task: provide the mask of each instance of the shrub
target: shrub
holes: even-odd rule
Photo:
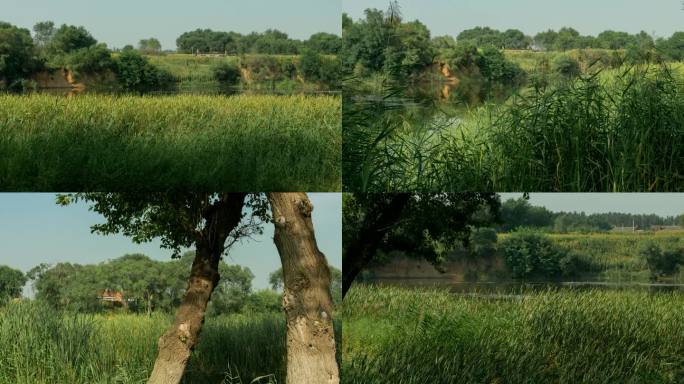
[[[579,62],[567,55],[561,55],[554,60],[553,65],[553,71],[561,75],[569,78],[573,78],[577,76],[581,73],[580,66]]]
[[[116,62],[115,69],[117,79],[123,88],[130,91],[147,91],[167,87],[174,83],[174,77],[167,71],[159,69],[153,65],[137,51],[130,49],[122,51]]]
[[[241,73],[240,69],[238,65],[234,63],[224,62],[220,62],[219,64],[215,65],[212,69],[214,79],[223,85],[237,85],[240,81],[241,77]]]
[[[680,264],[684,261],[682,255],[682,250],[676,250],[672,249],[668,250],[663,250],[657,243],[650,241],[644,245],[640,251],[640,253],[645,260],[651,273],[651,279],[656,280],[660,277],[673,275],[679,271]]]
[[[528,230],[521,230],[511,234],[502,244],[504,259],[507,265],[511,270],[515,278],[549,277],[554,278],[558,277],[562,274],[561,261],[567,254],[566,250],[558,246],[547,236],[539,232]]]

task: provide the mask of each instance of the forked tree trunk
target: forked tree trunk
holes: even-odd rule
[[[210,297],[220,278],[218,270],[219,262],[224,249],[224,244],[229,233],[240,223],[245,194],[236,194],[225,197],[205,212],[204,216],[206,223],[197,242],[197,248],[190,275],[188,286],[181,303],[176,313],[175,322],[161,337],[158,342],[158,356],[147,384],[178,384],[181,380],[192,352],[198,341],[206,310]]]
[[[283,304],[287,321],[287,384],[339,384],[339,371],[336,359],[334,331],[332,319],[333,306],[330,290],[330,272],[325,257],[317,247],[311,216],[313,207],[305,193],[270,193],[268,197],[271,203],[275,228],[274,240],[281,258],[284,284]]]

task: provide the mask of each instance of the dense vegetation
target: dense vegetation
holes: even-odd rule
[[[498,229],[504,232],[523,227],[555,232],[603,232],[608,231],[615,227],[634,227],[635,230],[644,229],[648,230],[653,226],[679,225],[684,227],[684,215],[664,217],[654,214],[635,214],[615,212],[586,214],[582,212],[553,212],[542,206],[532,206],[526,198],[509,199],[502,203],[500,212],[501,216],[501,222]]]
[[[40,302],[28,301],[10,304],[0,310],[0,382],[23,384],[71,383],[80,384],[129,384],[145,382],[149,376],[157,353],[157,340],[173,321],[173,317],[156,311],[151,316],[131,314],[105,315],[71,314],[57,311]],[[286,333],[284,315],[276,313],[244,315],[239,314],[212,316],[207,318],[202,334],[202,341],[193,354],[182,383],[263,384],[284,382],[286,367]],[[336,331],[338,340],[342,329],[337,325]]]
[[[468,281],[553,281],[576,280],[619,282],[680,281],[682,277],[678,267],[684,264],[684,226],[678,228],[675,223],[684,224],[684,215],[677,217],[663,217],[652,214],[636,214],[614,213],[589,214],[574,212],[552,212],[543,207],[533,206],[524,198],[505,201],[498,210],[498,220],[491,221],[492,207],[482,206],[470,213],[471,218],[457,218],[461,222],[468,219],[468,226],[465,231],[456,224],[446,222],[463,215],[462,208],[439,208],[416,205],[402,215],[401,223],[389,231],[378,248],[363,277],[373,279],[375,269],[393,261],[397,256],[427,260],[439,271],[452,274],[457,270],[465,269],[464,276]],[[353,200],[347,194],[344,209],[344,232],[355,233],[360,225],[359,220],[358,196]],[[349,234],[348,243],[355,239]]]
[[[198,30],[183,33],[176,41],[179,52],[184,53],[223,53],[232,55],[253,54],[292,55],[301,53],[307,49],[313,50],[322,54],[337,54],[341,46],[341,38],[333,34],[321,32],[311,35],[309,39],[304,41],[289,38],[287,34],[275,29],[270,29],[262,33],[254,32],[245,35],[235,32],[222,32],[209,29],[196,29]]]
[[[684,191],[682,174],[684,154],[684,88],[678,66],[662,61],[671,58],[650,45],[642,52],[593,49],[565,53],[524,51],[504,52],[492,45],[483,45],[482,31],[470,31],[456,41],[443,38],[430,40],[428,28],[418,22],[404,23],[392,4],[388,12],[366,10],[366,19],[355,21],[345,18],[343,34],[343,67],[350,80],[346,82],[343,119],[345,188],[350,191],[465,190],[521,191]],[[407,57],[394,56],[393,52],[411,52]]]
[[[341,184],[340,157],[341,136],[340,127],[340,98],[325,96],[187,96],[157,97],[85,95],[75,98],[57,98],[45,95],[14,96],[6,95],[0,97],[0,182],[3,190],[154,190],[182,189],[193,190],[273,191],[278,190],[339,190]]]
[[[63,69],[69,70],[74,81],[86,82],[91,86],[120,91],[148,92],[173,89],[184,79],[182,75],[167,69],[174,69],[174,65],[155,65],[149,60],[163,55],[159,41],[154,38],[141,39],[137,49],[130,45],[114,53],[104,44],[99,42],[83,27],[64,25],[57,27],[50,21],[35,24],[33,36],[27,29],[18,28],[7,23],[0,23],[0,54],[8,56],[0,66],[0,87],[15,90],[35,88],[40,85],[36,78],[42,73],[55,73]],[[182,53],[218,53],[233,56],[239,68],[233,76],[227,77],[216,71],[209,80],[222,85],[236,86],[239,82],[245,88],[255,81],[288,81],[292,83],[306,83],[323,85],[327,88],[337,88],[339,65],[335,56],[341,44],[340,36],[318,32],[305,42],[289,39],[285,33],[274,30],[246,35],[205,30],[183,33],[178,39],[178,51]],[[249,77],[240,82],[240,69],[244,69]],[[285,62],[274,55],[291,55]]]
[[[353,288],[346,297],[343,312],[344,341],[341,378],[343,383],[488,383],[492,382],[525,383],[569,382],[576,383],[677,383],[684,379],[682,352],[684,348],[681,338],[673,337],[683,332],[684,317],[678,309],[684,302],[684,297],[679,293],[653,293],[634,291],[548,291],[506,296],[455,295],[446,291],[372,287],[360,285]]]
[[[153,260],[146,256],[137,254],[123,256],[103,263],[82,265],[69,263],[58,263],[51,266],[43,264],[37,266],[27,273],[31,280],[32,289],[35,293],[35,298],[58,310],[83,313],[118,312],[145,313],[160,312],[173,313],[180,303],[187,284],[187,279],[195,253],[190,252],[183,255],[180,259],[166,262]],[[221,261],[219,268],[221,279],[219,284],[213,292],[208,311],[210,315],[243,313],[248,314],[281,312],[281,295],[277,292],[283,289],[282,269],[275,271],[270,275],[271,290],[252,290],[253,273],[248,269],[237,265],[229,265]],[[341,271],[331,266],[333,298],[337,304],[340,300]],[[111,294],[121,292],[123,301],[103,301],[102,297],[107,293]],[[0,284],[5,280],[0,273]]]

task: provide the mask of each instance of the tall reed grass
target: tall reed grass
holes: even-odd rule
[[[351,191],[519,191],[523,190],[581,192],[636,191],[684,191],[684,87],[679,76],[666,65],[625,68],[611,72],[609,79],[597,72],[536,89],[526,88],[503,103],[492,103],[455,115],[430,107],[431,117],[413,119],[414,108],[397,96],[406,91],[390,89],[375,98],[364,98],[345,95],[343,124],[344,138],[343,159],[345,189]]]
[[[500,297],[455,295],[443,290],[407,289],[357,285],[349,291],[344,304],[344,333],[342,383],[527,383],[681,383],[684,377],[684,313],[680,309],[684,303],[684,296],[680,293],[651,293],[644,291],[550,291]]]
[[[341,105],[339,97],[319,96],[141,96],[85,95],[69,98],[44,95],[0,95],[0,190],[54,191],[59,190],[164,190],[173,189],[254,191],[305,190],[329,191],[341,189]]]
[[[29,301],[9,304],[0,308],[0,384],[114,384],[145,383],[154,363],[157,353],[157,341],[173,320],[171,315],[156,313],[151,316],[139,315],[91,315],[59,313],[40,303]],[[247,384],[258,378],[254,383],[284,383],[286,368],[286,331],[284,314],[275,313],[259,315],[224,315],[207,318],[200,337],[200,341],[192,356],[183,379],[183,383]],[[336,323],[336,333],[339,341],[341,325]]]

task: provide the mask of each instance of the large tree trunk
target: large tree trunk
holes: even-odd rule
[[[153,371],[147,384],[176,384],[180,382],[191,354],[198,341],[208,302],[214,289],[219,281],[218,265],[224,250],[224,244],[229,234],[240,223],[242,208],[244,202],[245,194],[227,194],[219,201],[210,207],[203,215],[206,223],[197,241],[197,248],[190,275],[188,286],[176,315],[174,324],[160,337],[158,344],[158,354]]]
[[[317,247],[311,216],[313,207],[305,193],[270,193],[268,196],[272,207],[275,229],[274,240],[281,258],[284,284],[283,304],[287,321],[287,384],[339,384],[339,371],[336,359],[336,351],[332,316],[333,308],[330,290],[330,272],[324,255]]]
[[[342,295],[345,296],[351,285],[358,274],[365,268],[375,255],[382,240],[390,229],[398,222],[401,217],[403,210],[410,198],[410,194],[404,193],[398,193],[393,195],[386,205],[375,207],[375,209],[367,212],[361,225],[356,231],[356,235],[351,243],[343,245],[343,278]]]

